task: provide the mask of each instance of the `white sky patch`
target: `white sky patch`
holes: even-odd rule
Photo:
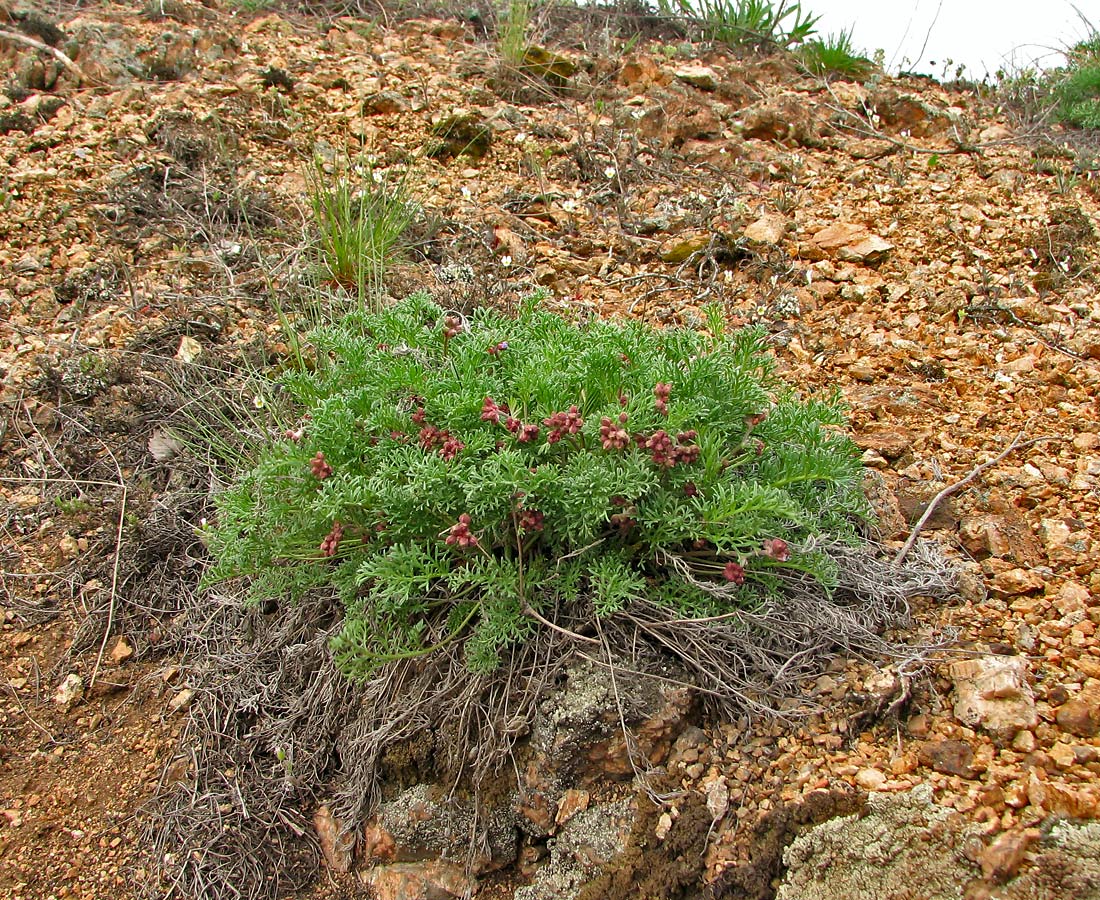
[[[1003,67],[1010,71],[1028,67],[1049,68],[1065,63],[1060,51],[1088,37],[1089,29],[1076,10],[1080,11],[1093,26],[1100,30],[1100,0],[1045,0],[1041,2],[1018,0],[802,0],[803,10],[822,16],[816,27],[821,35],[852,29],[854,46],[872,56],[877,47],[884,50],[887,69],[915,71],[941,78],[953,78],[957,65],[965,65],[967,76],[978,79]]]

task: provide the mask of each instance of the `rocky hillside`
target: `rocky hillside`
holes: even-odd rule
[[[623,878],[655,896],[882,897],[881,877],[902,897],[1100,897],[1096,826],[1078,823],[1100,817],[1100,572],[1095,568],[1100,474],[1100,181],[1082,136],[1024,124],[978,91],[874,74],[859,83],[808,77],[791,60],[690,43],[652,15],[565,10],[538,23],[552,52],[519,72],[502,70],[489,18],[301,15],[187,0],[156,0],[144,6],[89,4],[56,18],[17,5],[0,6],[0,65],[10,73],[0,96],[0,523],[0,810],[0,895],[16,898],[132,896],[155,888],[143,807],[162,781],[187,781],[190,685],[172,633],[179,592],[193,590],[202,564],[195,531],[208,508],[161,426],[175,411],[166,371],[198,365],[229,374],[290,355],[278,313],[296,309],[315,277],[309,192],[313,158],[330,174],[362,152],[379,179],[401,179],[419,206],[408,245],[385,280],[392,297],[423,287],[456,303],[508,304],[538,285],[566,316],[620,316],[695,326],[714,303],[731,324],[765,324],[785,378],[806,391],[841,390],[889,548],[899,548],[933,499],[952,486],[923,525],[959,563],[959,596],[914,610],[913,638],[943,647],[929,658],[883,661],[836,659],[805,691],[822,709],[806,719],[683,722],[665,741],[667,805],[624,820],[599,896],[628,896]],[[378,894],[464,888],[423,863],[373,876]],[[571,795],[546,828],[582,849],[596,788]],[[539,869],[535,851],[505,875],[485,874],[483,896],[505,895]],[[313,807],[272,830],[319,828],[332,866],[333,842]],[[353,875],[320,880],[313,896],[344,896]],[[313,856],[286,858],[286,871],[314,874]],[[575,896],[577,884],[556,888],[517,896]]]

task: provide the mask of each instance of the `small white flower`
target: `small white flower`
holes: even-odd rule
[[[501,263],[504,268],[508,268],[511,267],[513,261],[511,255],[506,255],[501,258]]]
[[[206,517],[202,517],[199,524],[201,529],[206,529],[208,526],[208,520]]]
[[[259,393],[253,397],[253,404],[256,409],[260,409],[264,408],[265,404],[264,398]]]
[[[614,179],[617,175],[617,169],[612,166],[608,166],[604,171],[605,177],[609,179]]]
[[[371,173],[371,177],[376,184],[382,183],[383,179],[382,173],[377,170],[373,170]]]
[[[527,134],[521,131],[516,134],[513,138],[514,143],[519,144],[524,143],[527,139]]]
[[[472,196],[472,192],[468,186],[463,186],[461,189],[461,194],[463,198],[469,200]]]

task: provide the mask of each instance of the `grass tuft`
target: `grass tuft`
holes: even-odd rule
[[[821,76],[837,75],[857,79],[866,77],[873,71],[874,65],[870,59],[855,50],[852,41],[851,30],[808,40],[799,49],[798,56],[803,66],[813,74]]]
[[[316,157],[308,173],[310,203],[317,232],[317,259],[324,278],[344,288],[361,303],[377,303],[382,295],[383,281],[388,267],[416,216],[408,170],[396,177],[385,175],[368,163],[348,161],[340,164],[334,174],[329,174],[323,161]]]
[[[680,13],[700,22],[704,35],[707,39],[739,47],[749,47],[759,49],[784,48],[802,43],[816,33],[816,24],[820,17],[804,13],[801,3],[785,0],[775,3],[770,0],[677,0]],[[662,7],[672,11],[671,4],[664,0]]]
[[[523,66],[528,46],[527,35],[531,20],[532,4],[529,0],[507,0],[498,27],[498,49],[502,62],[506,67],[518,70]]]

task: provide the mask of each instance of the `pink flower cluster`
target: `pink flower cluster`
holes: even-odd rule
[[[630,437],[624,426],[629,419],[625,412],[619,415],[617,424],[610,417],[601,417],[600,433],[601,443],[605,450],[624,450],[629,446]]]
[[[544,425],[551,429],[547,436],[547,443],[552,444],[557,443],[566,435],[574,435],[580,432],[583,425],[583,420],[579,413],[578,407],[574,404],[565,412],[556,412],[544,420]]]
[[[657,383],[653,390],[655,398],[655,404],[658,412],[664,415],[668,416],[668,402],[671,392],[671,384],[665,383]]]
[[[723,577],[728,581],[740,585],[744,583],[745,579],[745,569],[737,563],[733,562],[728,562],[723,570]]]
[[[454,315],[448,315],[443,319],[444,333],[444,338],[448,341],[458,335],[463,327],[463,323],[461,317]]]
[[[311,474],[319,480],[323,480],[329,477],[333,474],[333,469],[330,464],[326,461],[324,453],[319,450],[310,461]]]
[[[481,420],[495,423],[499,423],[502,416],[507,417],[509,412],[507,404],[500,406],[491,398],[487,396],[484,399],[481,415]]]
[[[763,541],[763,555],[771,558],[777,561],[784,562],[790,560],[790,548],[786,541],[778,538],[768,539]]]
[[[533,532],[542,531],[544,527],[544,515],[541,511],[530,509],[521,508],[518,512],[516,520],[517,527],[522,531],[527,532]]]
[[[499,405],[491,398],[486,396],[484,400],[480,420],[501,424],[521,443],[531,443],[537,440],[540,433],[539,425],[532,424],[525,424],[516,417],[511,416],[507,404]]]
[[[691,442],[699,435],[693,430],[677,433],[676,444],[663,428],[647,438],[643,435],[638,435],[635,439],[639,446],[649,451],[653,462],[657,465],[670,468],[680,464],[692,464],[698,460],[700,452],[699,446]]]
[[[440,455],[449,462],[456,458],[459,452],[465,448],[465,444],[460,440],[452,436],[449,432],[430,425],[426,425],[419,431],[419,439],[421,446],[428,451],[439,449]]]
[[[343,538],[344,530],[342,524],[338,521],[334,521],[330,531],[321,542],[320,547],[320,552],[327,557],[331,557],[335,555]]]
[[[464,513],[459,516],[459,521],[448,530],[445,543],[450,546],[456,546],[462,549],[470,548],[478,545],[478,537],[469,529],[472,521],[468,514]]]

